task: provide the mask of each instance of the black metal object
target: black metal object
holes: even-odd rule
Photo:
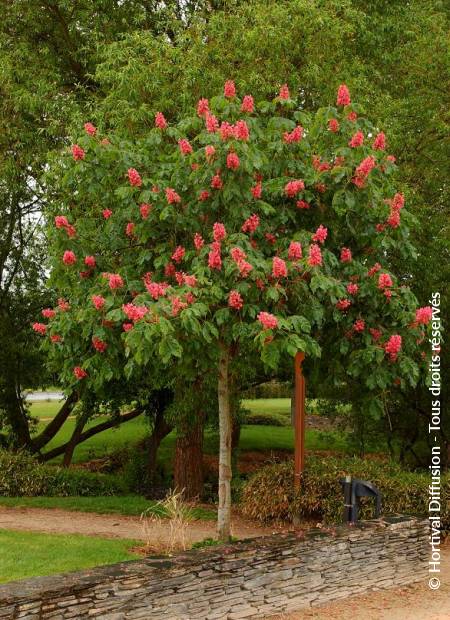
[[[370,482],[357,479],[352,479],[350,475],[345,478],[340,480],[344,494],[344,507],[343,516],[344,522],[350,523],[354,523],[358,521],[359,498],[362,497],[373,497],[375,500],[375,518],[380,517],[381,507],[381,492]]]

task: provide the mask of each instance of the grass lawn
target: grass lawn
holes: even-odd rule
[[[62,406],[62,402],[54,401],[38,401],[30,403],[30,412],[32,416],[39,418],[53,418]]]
[[[118,514],[132,516],[139,516],[146,510],[150,509],[151,512],[161,515],[163,514],[156,501],[146,500],[144,497],[136,495],[131,495],[127,496],[105,496],[83,497],[79,496],[63,497],[0,497],[0,506],[27,508],[55,508],[73,511],[93,512],[101,514]],[[217,516],[214,510],[200,507],[196,507],[192,509],[194,519],[214,520]]]
[[[32,577],[79,570],[96,566],[137,558],[137,554],[130,552],[131,548],[140,544],[136,541],[125,539],[106,539],[79,535],[57,534],[46,534],[8,530],[0,530],[0,583]]]
[[[79,445],[75,450],[73,463],[81,463],[93,459],[102,457],[119,449],[129,447],[146,436],[148,429],[147,420],[143,417],[139,417],[124,424],[118,428],[110,429],[93,437]],[[242,428],[240,446],[242,450],[293,450],[294,430],[289,426],[285,427],[246,425]],[[330,449],[341,451],[347,450],[345,433],[335,431],[326,432],[308,429],[306,433],[306,447],[311,450]],[[259,399],[245,401],[245,407],[255,413],[274,413],[285,416],[290,416],[290,399]],[[174,449],[175,435],[173,433],[164,439],[159,452],[159,460],[170,468]],[[50,402],[40,402],[31,404],[31,414],[43,417],[51,417],[59,408],[58,403]],[[68,440],[74,428],[75,420],[68,420],[47,448],[52,448]],[[218,439],[217,434],[207,432],[205,440],[205,451],[211,453],[216,452],[218,445]],[[96,424],[104,418],[98,418],[89,424]],[[53,462],[59,463],[63,457],[57,457]],[[46,423],[40,423],[41,428]]]

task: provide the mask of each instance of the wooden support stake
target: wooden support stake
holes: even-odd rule
[[[305,357],[304,352],[298,352],[295,357],[294,363],[295,381],[294,406],[295,443],[294,468],[294,489],[300,489],[301,475],[304,469],[305,461],[305,379],[302,372],[302,363]]]

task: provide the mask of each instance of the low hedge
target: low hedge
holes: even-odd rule
[[[72,468],[68,469],[38,463],[34,457],[24,452],[15,453],[0,449],[0,496],[66,496],[79,495],[83,496],[116,495],[126,493],[127,489],[123,481],[118,477],[110,475],[90,472]]]
[[[394,463],[365,459],[345,457],[311,457],[307,458],[307,467],[302,477],[301,488],[298,492],[294,492],[293,483],[293,466],[292,461],[265,466],[250,478],[242,489],[241,508],[245,516],[265,522],[272,520],[292,520],[294,515],[327,523],[334,523],[342,521],[343,507],[343,492],[339,480],[346,475],[369,481],[376,485],[382,493],[382,513],[387,515],[397,513],[426,516],[428,512],[428,487],[430,480],[427,474],[407,472]],[[441,517],[443,530],[450,530],[450,474],[446,473],[442,478]],[[373,501],[362,500],[360,514],[361,519],[373,517]]]
[[[291,420],[286,416],[280,414],[272,413],[251,413],[246,415],[244,423],[248,425],[256,425],[273,426],[282,427],[291,426]]]

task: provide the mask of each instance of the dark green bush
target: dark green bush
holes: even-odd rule
[[[119,495],[127,492],[126,485],[121,478],[106,474],[94,473],[79,469],[66,469],[38,463],[35,458],[24,452],[14,453],[4,450],[0,450],[0,496],[70,496],[75,495],[86,496],[109,495]]]
[[[246,391],[244,397],[250,399],[260,399],[283,398],[291,398],[292,394],[292,386],[290,382],[269,381],[258,385]]]
[[[293,482],[293,463],[287,462],[266,466],[253,475],[243,488],[241,498],[241,509],[246,516],[263,521],[278,520],[292,520],[294,515],[327,523],[334,523],[342,521],[343,503],[343,493],[339,480],[347,474],[374,483],[382,492],[382,513],[386,515],[395,514],[427,515],[429,478],[427,474],[407,472],[394,463],[346,457],[308,457],[306,470],[303,475],[301,488],[298,493],[294,493]],[[441,519],[444,529],[450,529],[450,473],[442,477]],[[360,519],[373,517],[373,502],[367,501],[362,504]]]
[[[9,452],[5,450],[0,450],[0,496],[29,496],[44,495],[47,489],[48,483],[48,473],[46,467],[38,464],[34,458],[25,452],[15,453]]]
[[[72,469],[52,468],[49,474],[47,495],[68,496],[108,496],[126,494],[128,490],[127,485],[120,476],[110,474],[95,473],[80,469]]]
[[[249,413],[245,418],[244,423],[250,425],[263,425],[283,427],[284,426],[291,426],[291,421],[289,417],[274,413]]]

